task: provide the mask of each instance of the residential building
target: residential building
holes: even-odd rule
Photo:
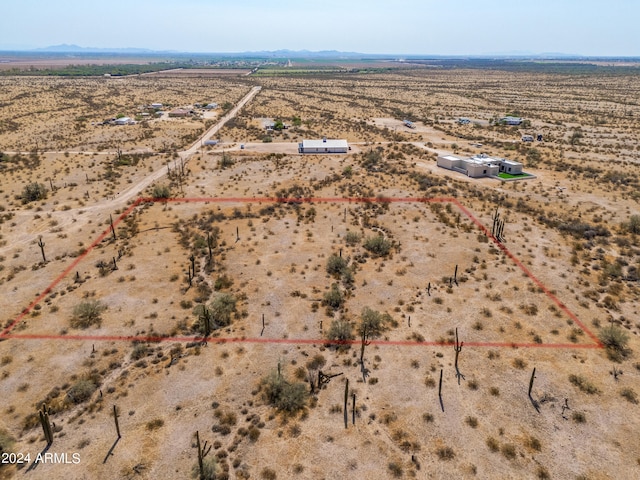
[[[333,140],[324,138],[321,140],[303,140],[299,145],[299,153],[307,154],[320,153],[348,153],[349,148],[347,140]]]
[[[482,154],[467,158],[459,157],[455,155],[447,154],[437,156],[437,165],[443,168],[459,172],[473,178],[488,177],[496,177],[500,172],[508,173],[513,175],[522,174],[522,164],[518,162],[501,158],[495,158]]]

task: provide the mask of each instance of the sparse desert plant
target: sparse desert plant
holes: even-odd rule
[[[536,451],[540,451],[542,447],[541,443],[536,437],[530,436],[525,440],[525,445],[529,448]]]
[[[478,421],[476,417],[468,416],[467,416],[465,420],[465,423],[470,426],[470,427],[475,429],[478,425]]]
[[[396,478],[401,478],[403,474],[403,470],[401,464],[398,462],[393,461],[388,464],[388,468],[392,476]]]
[[[599,339],[606,348],[607,354],[610,360],[619,362],[630,355],[630,349],[628,349],[627,345],[629,338],[628,334],[625,331],[614,325],[603,328],[599,333]]]
[[[517,454],[516,447],[512,444],[505,443],[507,444],[503,444],[500,450],[503,455],[506,459],[512,460],[516,458]]]
[[[13,448],[15,440],[12,438],[6,430],[0,428],[0,455],[11,452]],[[0,468],[2,468],[4,462],[0,462]]]
[[[588,394],[595,394],[599,393],[599,389],[594,385],[590,381],[584,377],[580,375],[570,374],[569,379],[570,383],[579,388],[579,390]]]
[[[550,474],[546,468],[540,465],[537,467],[536,474],[537,478],[541,480],[547,480],[551,478]]]
[[[68,400],[74,404],[78,404],[88,400],[98,387],[92,378],[82,378],[74,383],[67,391],[66,395]]]
[[[160,428],[164,425],[164,420],[160,418],[156,418],[156,419],[149,421],[146,425],[146,429],[150,431],[156,430]]]
[[[454,450],[450,447],[442,446],[444,447],[439,447],[436,452],[440,460],[451,460],[455,458],[455,454]]]
[[[640,215],[631,215],[628,222],[624,225],[625,229],[629,232],[635,234],[640,234]]]
[[[499,443],[494,437],[488,437],[486,443],[487,445],[491,452],[498,452],[500,448]]]
[[[307,402],[308,396],[306,389],[306,384],[297,382],[293,383],[286,380],[280,371],[273,371],[261,381],[263,396],[268,403],[279,410],[291,413],[297,412],[305,407]]]
[[[219,470],[215,456],[207,456],[202,459],[203,475],[201,475],[199,464],[197,461],[192,467],[191,478],[199,480],[216,480],[221,477],[219,477]]]
[[[101,315],[108,307],[98,300],[88,300],[82,302],[74,307],[72,317],[70,321],[71,328],[78,328],[85,329],[91,326],[101,324]]]
[[[585,423],[586,421],[586,417],[584,413],[575,411],[575,412],[572,413],[572,418],[574,422],[579,423]]]
[[[171,197],[171,191],[168,185],[155,185],[152,190],[152,198],[157,199],[167,199]]]
[[[327,273],[336,277],[341,276],[347,267],[347,261],[341,257],[333,253],[327,260],[326,269]]]
[[[372,254],[379,257],[388,255],[391,249],[391,242],[381,235],[369,237],[364,241],[363,247],[367,250]]]
[[[633,404],[637,404],[639,403],[638,398],[638,396],[635,391],[631,388],[625,388],[620,391],[620,395],[628,401]]]
[[[368,307],[364,307],[361,313],[361,321],[358,325],[358,334],[361,335],[366,332],[366,338],[374,338],[379,336],[384,330],[387,323],[391,320],[389,314],[382,314],[378,311],[372,309]]]
[[[359,233],[351,231],[350,231],[345,234],[345,243],[349,246],[353,246],[359,243],[361,239],[361,237]]]
[[[327,338],[334,342],[348,342],[354,338],[353,333],[353,328],[352,324],[348,321],[344,319],[334,319],[331,323],[330,327],[327,333]]]
[[[264,468],[263,468],[260,474],[260,478],[264,480],[276,480],[277,476],[276,472],[273,469],[266,467]]]
[[[228,293],[218,293],[208,307],[202,305],[198,305],[194,308],[193,312],[198,319],[193,327],[202,333],[206,333],[207,327],[205,324],[208,317],[209,327],[212,330],[225,327],[231,324],[231,316],[236,310],[236,300],[234,296]]]
[[[149,352],[149,347],[144,343],[136,343],[131,353],[131,359],[134,360],[138,360],[146,356]]]
[[[22,203],[28,203],[34,201],[45,199],[47,196],[47,191],[46,187],[42,184],[35,182],[28,184],[24,187],[20,197]]]
[[[515,358],[512,363],[515,368],[520,369],[524,369],[526,366],[527,365],[525,361],[519,358]]]
[[[340,309],[344,302],[344,294],[340,290],[338,285],[335,283],[331,285],[330,290],[323,295],[322,303],[330,309],[332,310],[336,310]]]

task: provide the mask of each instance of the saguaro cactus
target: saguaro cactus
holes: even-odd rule
[[[118,413],[116,405],[114,403],[113,408],[113,413],[114,421],[116,429],[118,439],[122,438],[121,437],[121,436],[118,419]]]
[[[345,429],[349,428],[348,427],[348,412],[347,407],[348,399],[349,385],[349,381],[347,377],[345,385],[344,404],[344,417]]]
[[[196,439],[198,454],[199,478],[201,480],[206,480],[204,465],[204,458],[210,453],[212,446],[207,444],[209,443],[206,440],[202,446],[201,444],[198,431],[196,431]]]
[[[42,426],[46,441],[48,446],[53,443],[53,434],[49,417],[49,410],[44,403],[40,410],[38,411],[40,422]]]
[[[439,381],[439,385],[438,392],[439,400],[442,411],[444,412],[444,407],[442,397],[442,385],[443,373],[443,369],[441,369]]]
[[[528,391],[528,396],[531,397],[531,394],[535,376],[535,372],[536,370],[534,366],[534,368],[530,379]]]
[[[455,354],[455,365],[456,375],[458,382],[459,386],[460,384],[460,378],[464,379],[464,375],[461,374],[459,370],[458,363],[459,353],[461,352],[463,345],[464,342],[459,342],[458,339],[457,327],[455,330],[455,344],[454,349],[456,353]]]
[[[113,222],[111,213],[110,215],[110,227],[112,234],[112,236],[114,241],[117,240],[117,239]]]
[[[40,247],[43,260],[43,263],[46,263],[46,258],[44,250],[45,243],[42,240],[42,236],[40,236],[38,240],[38,246]]]

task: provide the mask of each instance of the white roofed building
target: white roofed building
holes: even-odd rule
[[[339,139],[328,139],[324,138],[320,140],[303,140],[299,145],[299,153],[307,154],[328,153],[347,153],[349,149],[347,140]]]

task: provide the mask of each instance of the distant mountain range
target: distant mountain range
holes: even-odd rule
[[[627,59],[633,57],[599,56],[588,56],[556,52],[540,53],[534,53],[527,51],[514,51],[492,52],[484,54],[462,55],[416,54],[376,54],[330,50],[313,51],[307,50],[292,50],[288,49],[232,52],[183,52],[175,50],[156,50],[144,48],[83,47],[73,44],[62,44],[38,48],[17,48],[13,51],[26,53],[55,54],[77,54],[81,55],[94,54],[149,55],[209,56],[241,58],[281,58],[356,59],[382,59],[405,60],[430,59],[500,59],[563,60],[575,59],[574,60],[603,58],[610,59]]]

